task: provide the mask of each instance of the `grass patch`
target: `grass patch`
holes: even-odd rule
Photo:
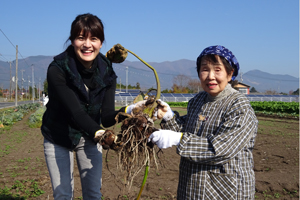
[[[20,199],[26,199],[30,198],[31,199],[39,196],[43,194],[44,192],[43,190],[39,189],[39,186],[36,180],[32,179],[33,180],[28,179],[26,180],[18,181],[20,180],[15,181],[13,185],[10,187],[5,186],[5,187],[0,189],[0,198],[1,200],[4,199],[8,200],[9,199],[15,199],[13,200]]]

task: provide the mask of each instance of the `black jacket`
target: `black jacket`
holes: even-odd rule
[[[82,78],[85,76],[83,68],[77,58],[71,45],[65,52],[55,57],[53,62],[49,66],[47,74],[48,88],[48,94],[49,100],[47,104],[47,109],[43,117],[43,123],[41,129],[43,136],[52,142],[71,149],[78,144],[81,136],[86,135],[92,139],[96,131],[103,128],[99,125],[102,123],[103,114],[102,112],[106,109],[105,113],[106,117],[106,125],[110,126],[115,123],[114,117],[119,111],[114,111],[114,96],[116,80],[116,75],[109,60],[103,55],[100,52],[93,63],[93,70],[88,78]],[[88,85],[89,91],[88,93],[85,85]],[[125,111],[123,107],[120,111]]]

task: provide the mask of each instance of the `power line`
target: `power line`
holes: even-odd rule
[[[7,39],[15,49],[17,48],[13,45],[13,44],[5,34],[1,29],[0,30],[2,33]]]
[[[0,30],[5,37],[16,50],[16,47],[6,35],[1,29]],[[23,60],[27,66],[28,68],[29,66],[29,65],[26,61],[26,60],[23,56],[19,50],[18,49],[18,53],[23,59]],[[1,54],[0,55],[1,56],[7,60],[8,63],[8,59]],[[25,73],[26,74],[27,74],[26,70]],[[13,60],[12,62],[14,63]],[[36,77],[35,79],[37,80]]]
[[[258,76],[249,74],[244,74],[242,75],[246,76],[244,75],[249,76],[265,79],[270,80],[280,81],[295,82],[300,82],[297,80],[288,80],[280,79],[270,78]],[[181,74],[174,74],[159,72],[157,70],[157,73],[162,75],[177,76]],[[150,73],[152,71],[148,70],[141,69],[128,65],[131,68],[138,70],[145,71]],[[198,76],[190,76],[188,77],[193,77],[198,78]],[[120,65],[124,65],[125,66],[124,64],[120,64]],[[120,70],[122,70],[121,68]]]
[[[280,81],[295,82],[299,82],[299,79],[298,81],[296,80],[285,80],[272,78],[268,78],[255,75],[247,74],[246,75],[246,76],[250,76],[254,77],[259,78],[270,80]]]
[[[16,47],[5,34],[1,29],[0,30],[2,33],[14,48],[16,49]],[[20,55],[23,59],[24,61],[27,65],[29,68],[29,65],[26,61],[24,57],[22,55],[18,49],[18,54],[20,54]]]
[[[0,53],[0,57],[1,55],[5,60],[6,61],[8,62],[10,60],[8,59],[5,57],[4,56],[4,55]]]
[[[134,69],[142,71],[145,71],[149,73],[152,73],[152,70],[149,69],[149,70],[142,69],[134,67],[129,65],[125,65],[120,63],[117,63],[120,65],[127,66]],[[177,76],[181,74],[176,74],[166,73],[157,71],[156,70],[157,74],[166,75],[173,76]],[[191,75],[188,77],[194,77],[198,78],[198,76],[195,76]],[[120,70],[122,70],[121,68]]]

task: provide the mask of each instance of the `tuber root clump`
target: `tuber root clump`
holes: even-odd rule
[[[140,113],[133,117],[124,113],[118,113],[129,117],[122,121],[121,129],[120,133],[116,135],[107,130],[100,141],[104,149],[111,149],[116,151],[118,156],[118,160],[117,167],[124,174],[125,182],[125,187],[131,188],[132,182],[134,178],[148,163],[149,167],[153,160],[157,168],[156,158],[154,149],[154,145],[152,142],[148,142],[148,138],[153,132],[159,130],[154,127],[154,122],[148,115],[144,113]],[[116,119],[119,117],[117,115]]]

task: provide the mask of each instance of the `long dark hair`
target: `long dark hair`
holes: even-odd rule
[[[70,35],[66,43],[70,40],[72,42],[74,41],[77,36],[79,36],[82,31],[83,31],[83,35],[86,36],[90,33],[91,33],[91,35],[100,39],[101,43],[103,43],[105,39],[104,33],[104,29],[102,21],[96,16],[89,13],[84,14],[78,15],[72,23],[70,33]]]

